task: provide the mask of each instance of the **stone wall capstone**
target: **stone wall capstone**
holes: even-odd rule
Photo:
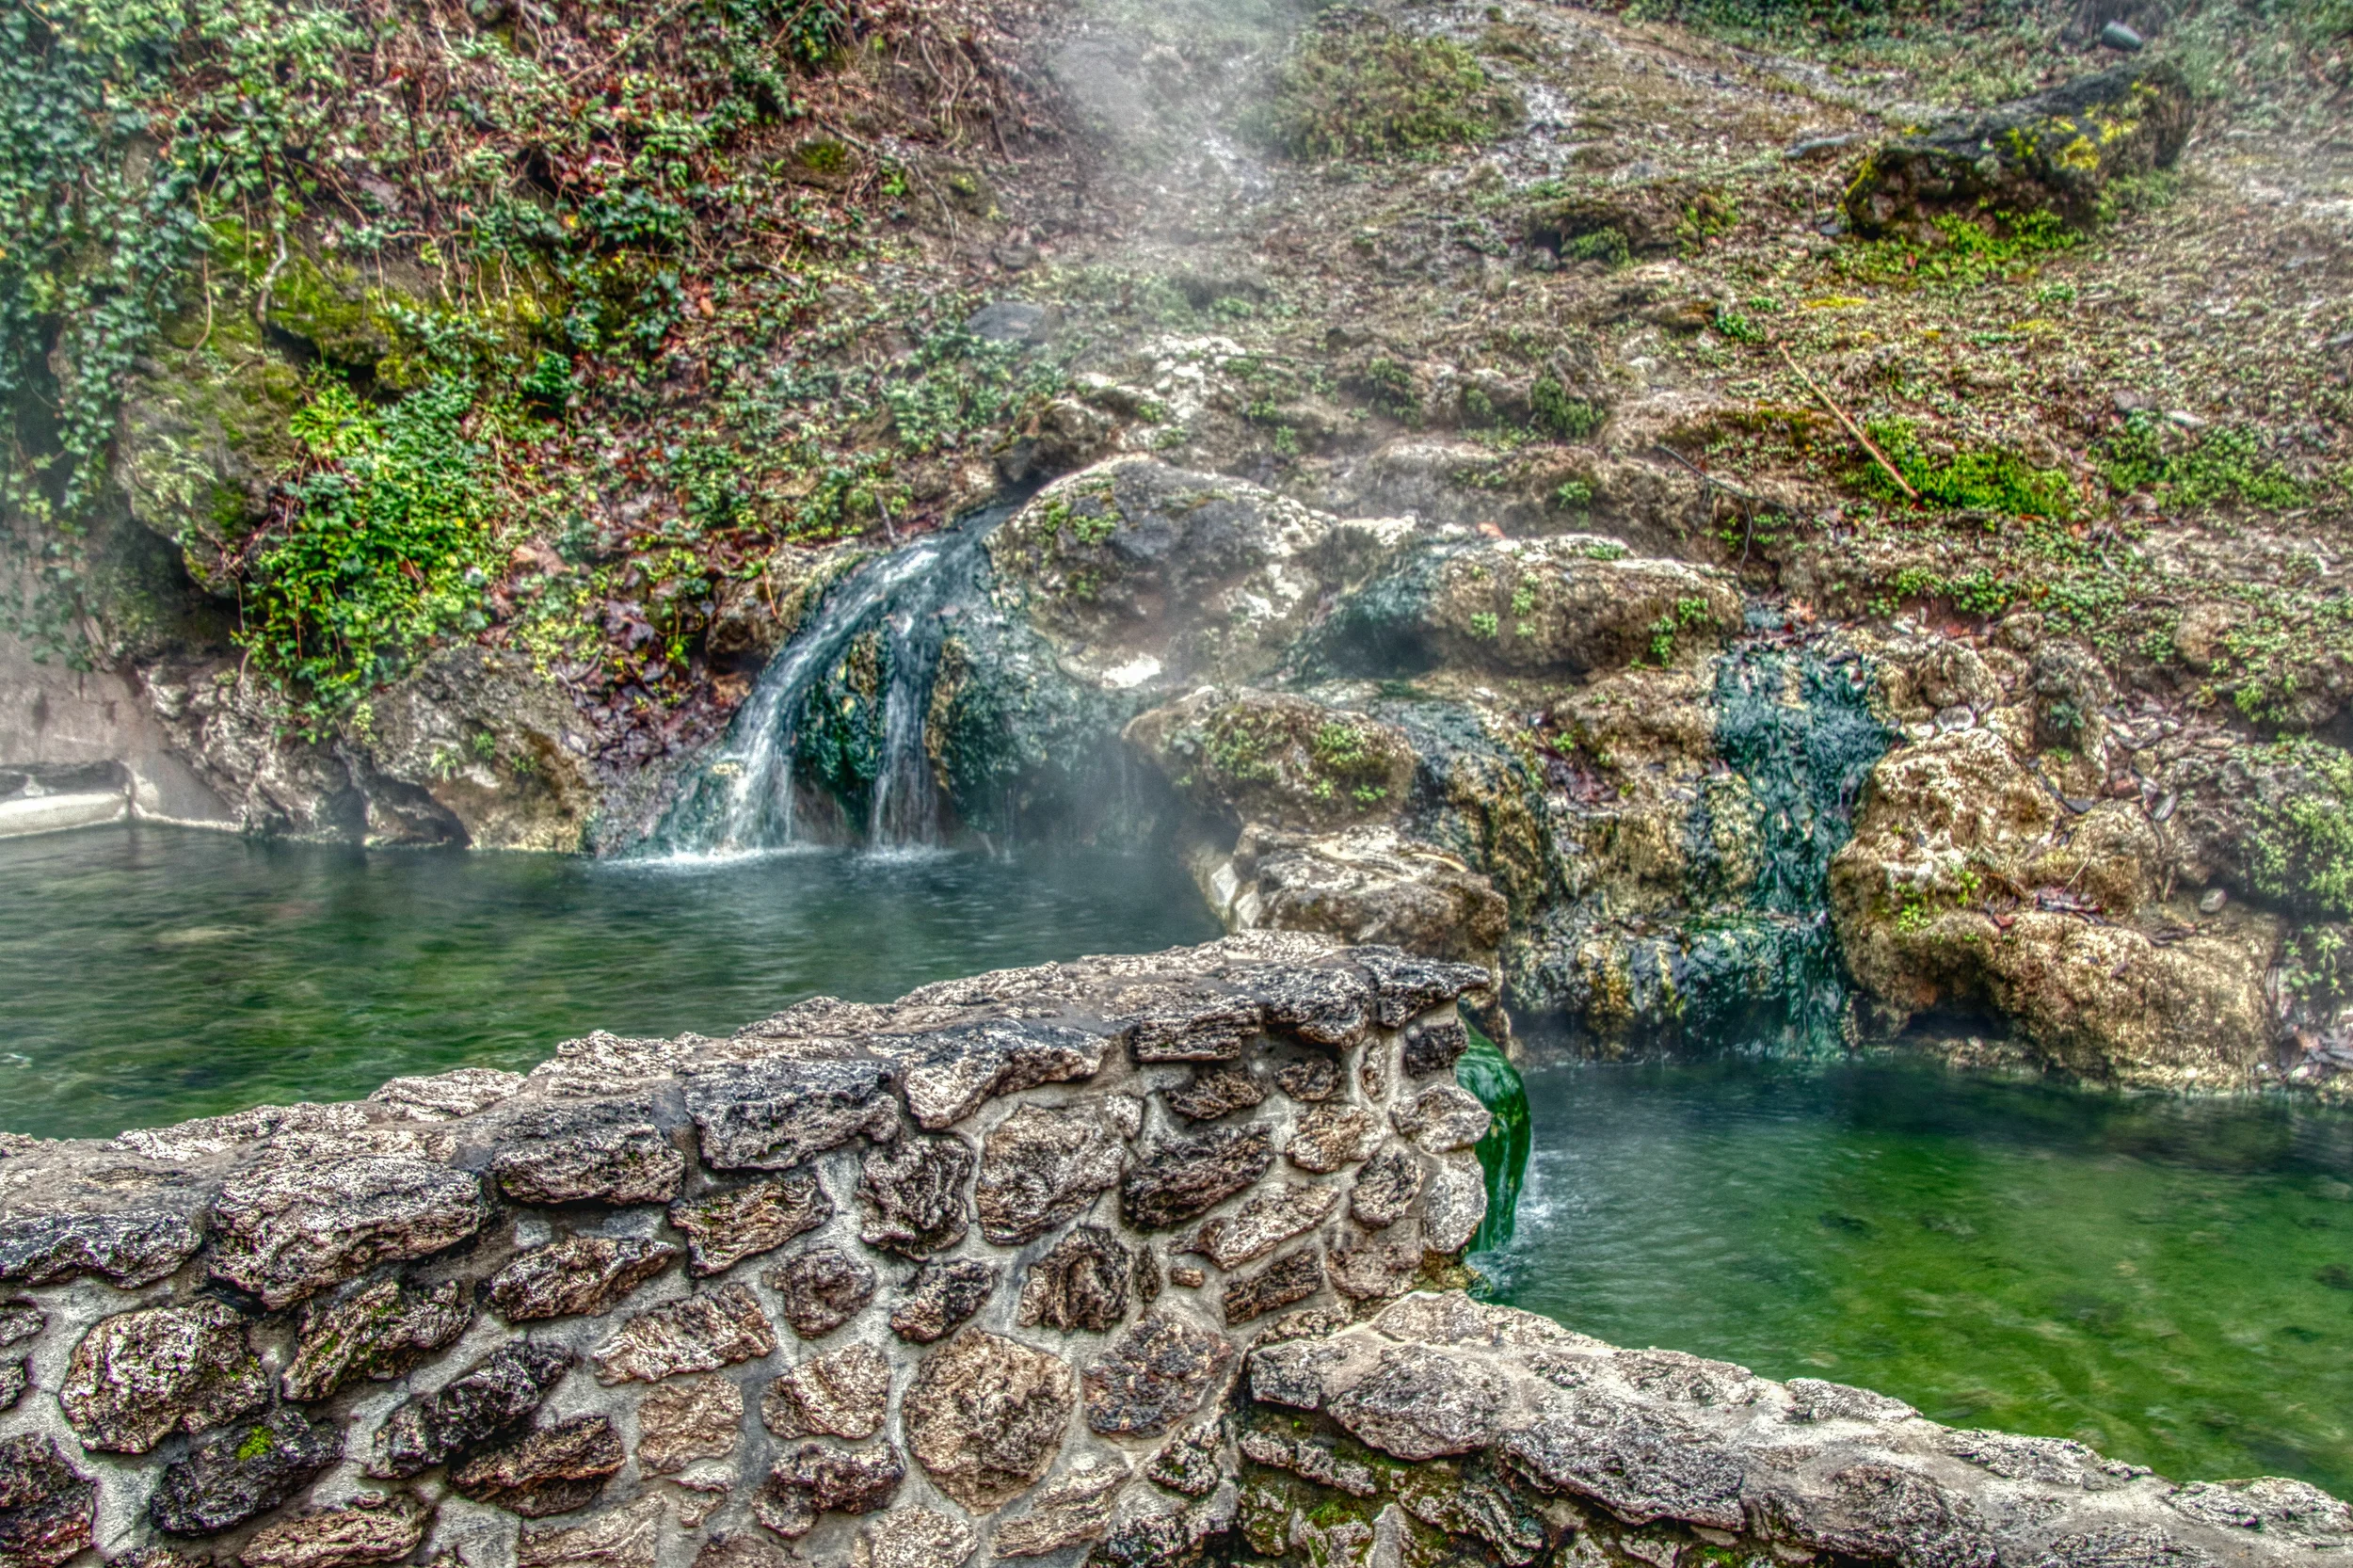
[[[1486,970],[1265,933],[1158,955],[1079,960],[927,986],[886,1006],[812,1000],[724,1039],[585,1036],[526,1076],[474,1068],[388,1083],[363,1103],[264,1108],[99,1142],[0,1141],[0,1568],[104,1560],[144,1568],[327,1568],[402,1562],[480,1568],[951,1568],[968,1562],[1681,1565],[1848,1559],[1929,1568],[2184,1568],[2262,1560],[2347,1561],[2353,1516],[2311,1486],[2277,1480],[2180,1489],[2070,1443],[1948,1431],[1880,1396],[1659,1352],[1622,1352],[1452,1288],[1485,1201],[1473,1148],[1488,1115],[1450,1075],[1466,1040],[1453,1004]]]

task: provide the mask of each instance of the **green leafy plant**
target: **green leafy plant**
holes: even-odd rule
[[[431,638],[451,629],[477,630],[486,623],[483,589],[494,554],[477,479],[482,449],[465,431],[473,391],[453,380],[438,383],[379,410],[362,404],[338,378],[318,379],[295,425],[308,454],[308,470],[294,482],[281,513],[253,542],[252,576],[240,639],[261,672],[287,689],[314,736],[350,710],[369,690],[395,677]]]

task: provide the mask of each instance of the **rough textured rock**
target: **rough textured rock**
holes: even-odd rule
[[[761,1274],[762,1282],[777,1293],[784,1315],[795,1333],[804,1339],[819,1338],[840,1327],[865,1308],[876,1293],[877,1276],[872,1268],[836,1247],[819,1247],[796,1256]]]
[[[1229,1277],[1223,1288],[1222,1305],[1225,1323],[1231,1328],[1317,1293],[1324,1285],[1323,1270],[1316,1250],[1308,1246],[1286,1256],[1249,1275]]]
[[[540,1517],[582,1508],[593,1500],[628,1458],[609,1419],[601,1415],[580,1416],[534,1430],[516,1440],[476,1452],[451,1471],[450,1483],[460,1495],[528,1517]]]
[[[300,1401],[324,1400],[357,1379],[387,1380],[402,1375],[426,1356],[453,1342],[472,1320],[472,1309],[457,1282],[420,1288],[394,1279],[377,1280],[337,1299],[309,1303],[302,1309],[296,1352],[281,1377],[285,1397]]]
[[[881,1351],[869,1344],[854,1344],[811,1359],[774,1381],[761,1401],[762,1422],[779,1437],[832,1436],[856,1442],[873,1436],[886,1419],[891,1379],[890,1368]]]
[[[1230,1270],[1273,1251],[1279,1244],[1320,1224],[1338,1206],[1339,1190],[1329,1186],[1303,1186],[1287,1183],[1257,1192],[1231,1213],[1205,1221],[1195,1234],[1191,1249],[1211,1258],[1220,1269]]]
[[[1148,1461],[1144,1474],[1153,1482],[1187,1496],[1201,1497],[1216,1490],[1224,1477],[1220,1460],[1221,1440],[1217,1422],[1206,1420],[1172,1437]]]
[[[879,1142],[892,1139],[898,1128],[898,1109],[890,1093],[895,1073],[888,1063],[872,1060],[803,1060],[774,1058],[752,1064],[720,1065],[686,1078],[683,1087],[687,1108],[700,1132],[703,1160],[715,1168],[781,1170],[861,1136]]]
[[[1470,1045],[1467,1027],[1457,1017],[1422,1020],[1408,1029],[1404,1034],[1401,1056],[1402,1067],[1409,1077],[1420,1078],[1452,1070]]]
[[[414,1398],[393,1410],[375,1434],[365,1468],[368,1475],[389,1479],[410,1478],[496,1434],[536,1411],[576,1362],[573,1353],[560,1347],[520,1341],[503,1347],[430,1393]]]
[[[1123,1010],[1115,1017],[1133,1061],[1139,1064],[1228,1061],[1240,1057],[1246,1044],[1259,1033],[1263,1019],[1256,1000],[1195,982],[1137,988],[1117,1000]]]
[[[833,1203],[815,1173],[802,1170],[671,1206],[670,1223],[688,1236],[691,1272],[704,1276],[722,1272],[745,1257],[775,1249],[826,1222],[835,1213]]]
[[[1034,1240],[1088,1207],[1096,1195],[1119,1183],[1127,1157],[1123,1138],[1102,1114],[1086,1107],[1052,1108],[1024,1103],[984,1139],[975,1200],[984,1238],[1002,1246]]]
[[[723,1458],[733,1452],[740,1438],[746,1403],[740,1385],[723,1377],[706,1376],[672,1380],[649,1389],[639,1403],[637,1462],[642,1469],[652,1474],[677,1474],[697,1459]]]
[[[675,1245],[640,1239],[583,1237],[569,1239],[523,1253],[492,1277],[488,1288],[490,1301],[510,1322],[520,1322],[566,1316],[604,1314],[643,1283],[664,1271],[680,1254]]]
[[[526,1528],[520,1531],[516,1551],[516,1568],[652,1568],[658,1559],[664,1511],[659,1496],[648,1496],[576,1526]]]
[[[1990,1012],[2008,1017],[2030,1053],[2082,1077],[2169,1088],[2245,1085],[2269,1058],[2274,1027],[2265,983],[2278,952],[2278,920],[2233,904],[2212,919],[2160,897],[2154,827],[2137,804],[2109,800],[2076,813],[1993,730],[1975,728],[1890,751],[1875,768],[1856,816],[1854,836],[1831,863],[1831,913],[1850,971],[1894,1018],[1929,1011]]]
[[[1016,1019],[990,1019],[904,1040],[877,1040],[875,1048],[903,1054],[904,1090],[909,1112],[925,1129],[938,1131],[965,1119],[989,1098],[1045,1084],[1091,1078],[1100,1069],[1108,1044],[1105,1038],[1058,1025]]]
[[[1156,1311],[1144,1317],[1084,1368],[1082,1383],[1087,1425],[1100,1434],[1121,1436],[1152,1436],[1193,1414],[1222,1377],[1233,1357],[1233,1347],[1224,1336],[1169,1313]]]
[[[1301,1170],[1316,1174],[1329,1174],[1366,1158],[1381,1133],[1374,1116],[1360,1108],[1327,1104],[1315,1107],[1301,1116],[1285,1151],[1287,1158]]]
[[[1038,1489],[1025,1512],[999,1523],[991,1544],[1000,1559],[1036,1557],[1103,1539],[1111,1527],[1112,1500],[1130,1477],[1126,1460],[1091,1455],[1081,1458],[1068,1472]]]
[[[2147,174],[2173,164],[2188,138],[2195,114],[2190,85],[2172,65],[2132,62],[1920,136],[1901,139],[1874,152],[1844,199],[1848,220],[1859,233],[1897,232],[1933,240],[1935,216],[1956,214],[1968,220],[2051,211],[2078,225],[2094,220],[2101,193],[2121,177]]]
[[[91,1543],[98,1486],[67,1460],[52,1438],[37,1433],[22,1433],[0,1440],[0,1559],[30,1568],[56,1568],[88,1548]]]
[[[110,1194],[123,1211],[29,1215],[0,1221],[0,1279],[38,1286],[57,1283],[85,1272],[96,1273],[125,1288],[136,1288],[169,1276],[196,1254],[202,1243],[202,1194],[184,1189],[176,1192],[167,1189],[153,1194],[169,1205],[150,1208],[122,1201],[122,1193]]]
[[[628,1381],[656,1382],[680,1373],[706,1371],[774,1352],[776,1343],[774,1332],[756,1297],[742,1284],[733,1284],[634,1314],[599,1346],[593,1357],[599,1381],[609,1384]]]
[[[1426,1351],[1398,1348],[1384,1352],[1371,1371],[1325,1406],[1340,1426],[1369,1447],[1401,1460],[1422,1460],[1466,1452],[1484,1446],[1495,1434],[1506,1395],[1504,1380],[1481,1365]]]
[[[902,1403],[909,1448],[940,1492],[968,1510],[985,1511],[1000,1507],[1042,1478],[1061,1448],[1077,1403],[1074,1376],[1064,1359],[969,1327],[930,1353],[920,1366]]]
[[[1470,1243],[1486,1213],[1487,1194],[1483,1175],[1475,1161],[1458,1158],[1443,1161],[1427,1184],[1422,1201],[1424,1243],[1433,1251],[1450,1254],[1461,1250]]]
[[[1135,1256],[1112,1232],[1094,1224],[1077,1225],[1030,1267],[1017,1304],[1016,1322],[1022,1327],[1048,1326],[1067,1332],[1077,1330],[1105,1331],[1116,1326],[1126,1314],[1137,1268]]]
[[[925,1508],[895,1509],[887,1517],[861,1528],[852,1556],[852,1568],[961,1568],[970,1558],[975,1543],[972,1528],[964,1521]]]
[[[1263,1102],[1268,1089],[1253,1073],[1227,1065],[1197,1071],[1193,1080],[1181,1087],[1162,1092],[1161,1100],[1173,1111],[1191,1121],[1213,1120]]]
[[[506,1196],[519,1203],[555,1204],[593,1200],[615,1204],[665,1203],[676,1197],[685,1171],[685,1158],[646,1116],[644,1108],[588,1105],[542,1108],[513,1119],[504,1136],[516,1141],[494,1157],[489,1171]]]
[[[1161,770],[1189,803],[1206,812],[1241,822],[1311,828],[1334,826],[1393,808],[1409,791],[1416,762],[1411,744],[1402,732],[1359,712],[1337,711],[1296,696],[1254,690],[1202,688],[1169,705],[1144,712],[1127,725],[1122,738]]]
[[[1256,1182],[1273,1161],[1270,1140],[1264,1128],[1218,1128],[1190,1138],[1170,1141],[1158,1145],[1121,1181],[1121,1210],[1128,1224],[1147,1229],[1166,1228],[1193,1218]]]
[[[210,1267],[213,1275],[258,1296],[273,1309],[292,1304],[381,1263],[424,1256],[473,1235],[488,1214],[479,1177],[419,1160],[361,1155],[330,1162],[270,1162],[231,1176],[215,1205]]]
[[[1391,1112],[1392,1124],[1425,1151],[1439,1155],[1471,1149],[1487,1131],[1493,1117],[1481,1104],[1467,1092],[1449,1083],[1426,1088],[1411,1102]]]
[[[200,1301],[184,1307],[163,1307],[117,1315],[99,1322],[75,1345],[57,1396],[67,1420],[86,1447],[109,1452],[144,1453],[175,1431],[193,1432],[252,1413],[268,1400],[268,1381],[247,1342],[244,1319],[223,1304]]]
[[[942,1338],[974,1315],[996,1288],[1000,1271],[990,1264],[968,1258],[926,1263],[910,1282],[889,1316],[892,1331],[902,1337],[917,1344],[929,1344]]]
[[[1312,1057],[1287,1064],[1276,1072],[1277,1086],[1290,1098],[1305,1103],[1317,1103],[1328,1100],[1339,1091],[1340,1076],[1337,1064],[1325,1057]]]
[[[831,1511],[862,1515],[886,1507],[897,1494],[905,1477],[905,1463],[896,1448],[887,1442],[847,1451],[811,1441],[787,1450],[773,1465],[767,1481],[754,1500],[754,1513],[764,1527],[789,1538],[808,1533],[821,1514]]]
[[[969,1226],[969,1202],[965,1192],[976,1167],[972,1148],[959,1137],[906,1138],[891,1149],[870,1152],[862,1166],[858,1192],[864,1209],[859,1239],[869,1244],[916,1259],[956,1245]]]
[[[211,1433],[192,1446],[185,1457],[168,1465],[147,1509],[151,1521],[163,1532],[187,1538],[216,1534],[284,1503],[343,1453],[343,1432],[332,1425],[314,1425],[297,1411],[280,1406],[259,1421]]]
[[[1425,1173],[1421,1162],[1406,1148],[1392,1146],[1372,1157],[1358,1172],[1350,1191],[1349,1207],[1351,1215],[1361,1224],[1376,1227],[1390,1225],[1409,1211],[1424,1187]]]
[[[363,1496],[349,1505],[320,1510],[268,1523],[248,1540],[237,1559],[247,1568],[355,1568],[359,1565],[397,1561],[422,1544],[432,1512],[424,1502],[405,1493],[387,1496]]]

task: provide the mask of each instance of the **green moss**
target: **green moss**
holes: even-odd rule
[[[247,1463],[270,1453],[277,1447],[273,1433],[265,1425],[257,1425],[249,1434],[239,1444],[234,1456],[239,1463]]]
[[[1278,70],[1272,96],[1253,123],[1261,136],[1293,156],[1316,159],[1417,154],[1489,141],[1518,121],[1523,111],[1516,94],[1491,81],[1470,51],[1449,40],[1399,34],[1365,13],[1350,12],[1340,23],[1312,31]]]
[[[1530,405],[1538,429],[1560,440],[1581,442],[1598,432],[1607,418],[1607,408],[1592,401],[1572,397],[1559,379],[1545,376],[1536,380],[1530,391]]]
[[[2037,469],[2012,453],[1996,449],[1962,447],[1945,456],[1931,456],[1922,441],[1916,425],[1906,420],[1873,421],[1866,428],[1871,438],[1923,500],[1943,507],[2057,519],[2073,517],[2080,502],[2072,481],[2061,469]],[[1865,483],[1886,496],[1899,493],[1875,463],[1863,472]]]
[[[2279,464],[2265,457],[2258,433],[2246,427],[2217,427],[2187,432],[2143,411],[2129,416],[2124,429],[2104,442],[2100,463],[2109,485],[2121,494],[2150,488],[2174,508],[2204,509],[2231,500],[2265,507],[2286,508],[2304,503],[2308,489]]]
[[[2304,736],[2282,740],[2254,755],[2255,769],[2279,780],[2279,788],[2259,791],[2249,811],[2248,872],[2252,888],[2263,895],[2335,917],[2353,915],[2353,757],[2337,747]]]

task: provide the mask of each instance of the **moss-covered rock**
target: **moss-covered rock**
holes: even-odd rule
[[[1171,705],[1143,713],[1127,727],[1124,737],[1165,773],[1179,792],[1198,807],[1233,821],[1281,826],[1327,826],[1392,812],[1403,802],[1416,760],[1402,733],[1364,714],[1337,711],[1300,697],[1251,690],[1205,689]]]
[[[2281,943],[2277,920],[2235,905],[2204,915],[2187,899],[2166,901],[2162,846],[2137,801],[2073,805],[2036,776],[1994,731],[1970,728],[1891,752],[1873,774],[1850,841],[1832,865],[1831,906],[1847,962],[1856,980],[1899,1018],[1933,1012],[1997,1016],[2041,1060],[2089,1079],[2169,1086],[2241,1087],[2267,1062],[2274,1028],[2264,982]]]
[[[1844,198],[1850,227],[1864,235],[1900,233],[1933,240],[1938,217],[2005,221],[2028,214],[2050,213],[2072,224],[2088,224],[2099,215],[2102,196],[2117,180],[2171,167],[2187,141],[2193,120],[2192,89],[2178,69],[2161,62],[2127,64],[1999,107],[1984,116],[1883,146],[1869,156]]]

